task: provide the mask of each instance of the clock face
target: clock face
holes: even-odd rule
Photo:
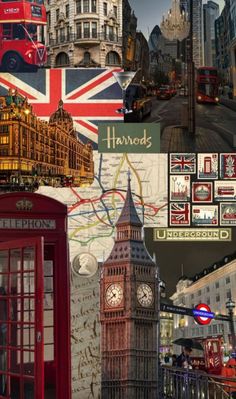
[[[151,287],[147,284],[146,284],[142,283],[144,284],[140,284],[137,289],[137,298],[139,303],[144,307],[149,307],[152,305],[154,297],[153,296],[153,292]]]
[[[115,283],[110,285],[109,285],[106,291],[106,301],[109,306],[117,306],[121,304],[123,297],[123,289],[121,285],[117,283]]]

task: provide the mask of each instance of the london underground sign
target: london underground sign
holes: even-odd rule
[[[215,314],[213,313],[208,305],[203,303],[199,303],[193,310],[193,316],[196,322],[201,325],[205,325],[210,324],[210,323],[215,316]]]

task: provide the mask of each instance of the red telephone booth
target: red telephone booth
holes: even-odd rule
[[[70,319],[70,300],[68,251],[67,234],[67,209],[64,204],[42,195],[27,193],[0,194],[0,399],[71,399]]]

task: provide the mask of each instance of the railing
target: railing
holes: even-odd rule
[[[48,43],[49,46],[53,46],[66,43],[75,43],[77,42],[82,43],[95,41],[94,42],[100,41],[104,41],[113,42],[118,44],[122,44],[122,38],[118,36],[113,34],[95,33],[90,33],[84,37],[79,36],[81,35],[72,34],[61,36],[55,39],[49,38]]]
[[[232,384],[233,380],[222,377],[207,374],[203,372],[169,367],[161,367],[159,379],[160,383],[160,392],[159,399],[214,399],[236,399],[236,392],[236,384],[234,379],[235,386],[233,388]]]

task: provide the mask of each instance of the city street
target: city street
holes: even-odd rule
[[[235,150],[234,143],[236,146],[236,131],[235,127],[236,111],[230,109],[221,104],[217,105],[205,104],[196,104],[196,140],[191,140],[187,132],[183,132],[183,129],[175,129],[170,138],[170,132],[167,139],[166,132],[171,130],[166,127],[181,126],[181,114],[183,105],[187,108],[188,98],[177,95],[170,100],[157,100],[153,97],[153,106],[151,115],[142,121],[146,123],[154,123],[161,122],[162,140],[162,151],[196,150],[197,151],[221,151],[219,152]],[[184,149],[179,147],[179,137],[181,134],[181,145],[187,147]]]

